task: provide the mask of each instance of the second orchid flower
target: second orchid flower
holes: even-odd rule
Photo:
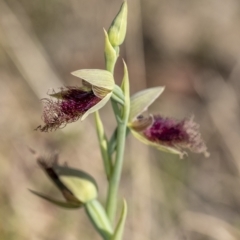
[[[206,157],[209,156],[206,146],[204,142],[201,137],[199,130],[199,125],[193,120],[193,116],[182,120],[177,120],[173,118],[168,118],[163,116],[159,114],[143,116],[142,113],[148,109],[148,108],[164,90],[164,87],[157,87],[144,90],[138,93],[131,97],[131,110],[129,122],[129,127],[134,136],[138,139],[144,143],[155,147],[160,150],[171,153],[178,154],[182,158],[186,153],[183,149],[188,149],[193,152],[198,153],[203,153]]]

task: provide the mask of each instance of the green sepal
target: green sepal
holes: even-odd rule
[[[94,69],[81,69],[83,70],[78,70],[71,73],[71,74],[84,80],[94,86],[100,87],[104,89],[111,90],[113,90],[114,86],[115,85],[113,76],[110,72],[106,70]]]
[[[112,23],[108,31],[109,39],[113,47],[118,46],[122,44],[125,38],[127,26],[127,12],[128,10],[127,3],[128,2],[124,1],[121,6],[119,11]]]
[[[110,239],[113,240],[122,240],[124,230],[125,220],[126,222],[127,210],[127,204],[125,200],[123,200],[123,204],[122,211],[120,217],[120,218],[117,225],[112,238]]]
[[[71,191],[75,198],[79,200],[80,202],[85,203],[92,200],[93,199],[97,198],[98,194],[98,188],[96,182],[93,177],[90,176],[90,175],[83,171],[71,168],[60,166],[56,166],[54,169],[58,175],[61,182]]]
[[[102,237],[106,240],[110,240],[113,234],[113,230],[110,222],[105,210],[101,204],[96,200],[92,200],[84,205],[86,212],[89,217],[90,220],[93,224],[95,228]]]
[[[158,98],[163,91],[164,91],[165,87],[155,87],[153,88],[149,88],[142,91],[138,92],[131,97],[131,105],[130,109],[129,122],[132,122],[136,117],[140,115],[145,111],[146,111],[151,104]]]
[[[97,111],[103,107],[108,101],[111,98],[112,92],[109,93],[99,102],[91,108],[86,112],[85,112],[81,118],[81,122],[82,121],[90,114]]]
[[[66,202],[65,202],[53,199],[50,197],[38,192],[29,189],[30,192],[37,196],[41,198],[58,206],[69,209],[73,209],[80,208],[82,205],[82,203],[76,204],[78,203]]]
[[[105,47],[104,52],[105,60],[106,70],[107,70],[112,73],[113,73],[116,61],[118,56],[116,51],[113,47],[109,40],[108,34],[104,28],[103,31],[104,29],[105,39]]]

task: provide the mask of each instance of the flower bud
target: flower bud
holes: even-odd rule
[[[120,9],[118,13],[112,23],[108,31],[109,40],[113,47],[115,47],[120,46],[123,42],[125,38],[127,25],[127,3],[125,0],[122,4]]]
[[[97,189],[97,185],[95,181],[90,175],[83,171],[67,167],[60,166],[56,166],[58,167],[55,167],[55,170],[58,175],[60,180],[73,194],[80,202],[85,203],[97,198],[98,193]]]
[[[98,193],[97,189],[97,185],[94,179],[88,174],[80,170],[58,165],[56,155],[50,157],[50,159],[45,158],[41,156],[37,158],[37,163],[46,174],[52,181],[57,188],[59,189],[66,201],[66,202],[58,200],[40,193],[30,190],[34,194],[56,205],[67,208],[75,208],[80,207],[85,204],[97,198]]]

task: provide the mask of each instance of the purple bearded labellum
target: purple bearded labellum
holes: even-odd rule
[[[186,152],[182,149],[186,148],[193,152],[198,153],[204,153],[205,157],[209,156],[206,146],[201,137],[199,130],[199,125],[193,121],[193,117],[187,118],[180,121],[170,118],[165,118],[159,115],[153,115],[148,117],[138,117],[135,121],[130,124],[130,128],[131,128],[134,135],[143,142],[156,147],[161,150],[178,154],[182,157]]]
[[[76,121],[86,113],[90,109],[94,106],[101,101],[101,98],[97,97],[92,90],[87,90],[87,92],[84,88],[70,87],[66,87],[66,89],[62,88],[60,92],[51,94],[49,95],[53,97],[57,97],[57,100],[49,99],[42,99],[43,105],[43,113],[42,118],[45,124],[44,126],[39,126],[38,129],[43,132],[51,131],[63,127],[67,124]]]

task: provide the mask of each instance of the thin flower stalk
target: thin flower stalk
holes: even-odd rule
[[[121,116],[121,120],[118,124],[117,131],[117,138],[116,157],[112,176],[110,180],[108,191],[107,204],[107,213],[111,222],[114,222],[116,211],[117,199],[117,195],[120,182],[123,162],[124,156],[125,145],[126,135],[126,129],[127,127],[130,110],[130,96],[128,72],[126,65],[124,61],[124,75],[122,83],[122,89],[125,96],[125,105],[122,110]]]

